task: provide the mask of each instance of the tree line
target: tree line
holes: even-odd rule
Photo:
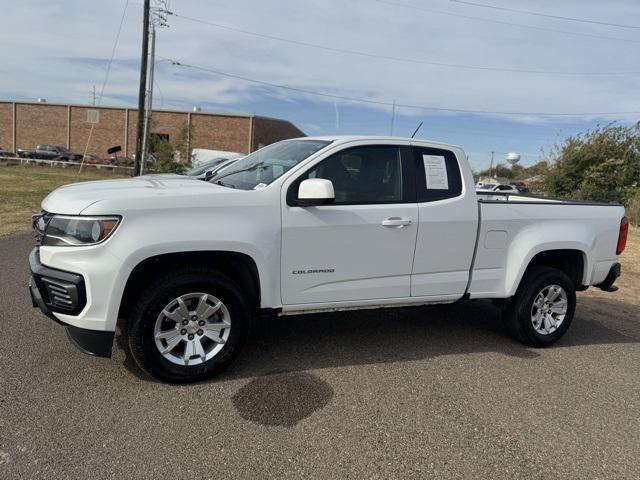
[[[569,137],[555,146],[546,158],[529,167],[524,167],[517,164],[510,168],[505,165],[498,165],[493,171],[493,175],[513,180],[531,179],[533,190],[547,195],[561,198],[622,203],[627,209],[627,214],[636,226],[640,220],[640,122],[632,126],[623,126],[611,124]],[[490,171],[484,170],[476,174],[478,178],[489,175]]]

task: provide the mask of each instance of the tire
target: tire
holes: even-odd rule
[[[560,339],[567,331],[573,319],[575,312],[576,300],[575,285],[567,275],[558,269],[547,267],[534,267],[525,274],[515,295],[510,301],[504,313],[512,335],[523,344],[533,347],[547,347],[552,345]],[[549,302],[545,300],[552,298],[555,294],[559,294],[554,301]],[[566,309],[561,306],[563,297],[566,301]],[[562,319],[559,312],[566,310]]]
[[[246,337],[250,320],[249,303],[235,282],[217,270],[195,267],[185,267],[156,278],[154,282],[143,290],[133,308],[126,326],[126,341],[132,357],[141,369],[159,380],[174,383],[184,383],[200,381],[214,377],[229,365],[240,351]],[[221,338],[227,335],[222,345],[209,339],[192,319],[194,303],[200,301],[201,295],[208,295],[210,304],[215,305],[217,300],[222,304],[213,315],[210,321],[229,321],[229,329],[218,329]],[[175,341],[175,331],[180,332],[181,339],[173,350],[163,355],[159,348],[169,348],[168,340],[156,339],[158,332],[172,335],[171,342]],[[167,307],[181,297],[189,312],[189,324],[183,325],[179,301],[174,311]],[[192,348],[194,355],[184,360],[187,355],[187,350],[195,341],[201,344],[199,357],[196,353],[196,347]],[[176,321],[165,316],[163,312],[171,312],[172,317],[178,317]],[[168,325],[168,330],[158,330],[158,325]],[[206,328],[224,323],[207,323]],[[203,315],[199,322],[208,322]],[[213,356],[207,359],[202,353]],[[181,347],[184,353],[180,357]],[[212,350],[207,352],[209,345]]]

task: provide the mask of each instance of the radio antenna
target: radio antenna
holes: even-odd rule
[[[423,124],[423,121],[421,121],[411,136],[411,138],[414,138],[416,134],[419,130]]]

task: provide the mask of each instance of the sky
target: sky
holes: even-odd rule
[[[416,136],[463,146],[474,169],[488,168],[493,150],[496,162],[503,162],[506,152],[519,152],[524,166],[535,162],[568,136],[612,122],[627,125],[640,120],[640,3],[635,0],[588,1],[584,0],[476,0],[468,2],[445,0],[170,0],[166,26],[157,31],[154,107],[158,108],[249,113],[288,119],[308,135],[357,134],[410,136],[421,121],[423,125]],[[0,100],[32,101],[40,97],[56,103],[91,103],[94,85],[101,105],[137,105],[143,0],[56,0],[0,0],[3,27],[0,31]],[[112,52],[114,58],[105,84],[105,78]]]

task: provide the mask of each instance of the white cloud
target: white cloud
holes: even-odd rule
[[[640,75],[612,76],[541,75],[445,68],[341,54],[249,36],[169,16],[170,28],[158,32],[158,54],[169,58],[274,83],[334,94],[402,103],[475,110],[542,112],[640,111]],[[524,69],[601,72],[640,71],[636,54],[639,44],[558,34],[483,22],[398,7],[371,0],[277,1],[237,0],[230,2],[179,1],[172,2],[171,9],[176,13],[252,31],[340,48],[440,62]],[[87,2],[78,0],[5,2],[0,40],[4,47],[0,52],[0,97],[46,98],[62,101],[85,102],[92,85],[101,86],[105,65],[77,59],[108,59],[124,1]],[[267,96],[284,100],[304,98],[301,94],[267,89],[256,85],[160,63],[156,74],[166,105],[210,103],[227,107]],[[104,102],[135,98],[137,87],[141,14],[140,3],[130,3]],[[640,25],[640,6],[632,0],[611,2],[556,1],[512,2],[509,6],[569,16]],[[570,23],[469,7],[442,0],[428,3],[429,8],[457,13],[599,35],[640,40],[633,31]],[[538,116],[513,117],[521,122],[541,122]],[[412,109],[399,109],[400,114],[413,115],[424,113]],[[401,0],[414,5],[424,5],[417,0]]]

